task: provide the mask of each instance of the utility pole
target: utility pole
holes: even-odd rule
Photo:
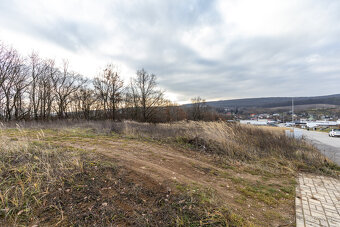
[[[292,124],[294,121],[294,100],[292,97]]]

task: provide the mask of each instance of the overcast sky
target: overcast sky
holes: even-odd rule
[[[68,59],[72,69],[88,77],[93,77],[108,63],[113,63],[119,66],[123,77],[127,80],[135,74],[136,70],[142,67],[158,76],[159,85],[167,91],[168,97],[180,103],[187,102],[193,97],[198,95],[208,100],[272,96],[309,96],[340,93],[340,0],[332,0],[184,0],[153,1],[115,0],[0,0],[0,41],[13,46],[24,55],[28,55],[34,49],[43,57],[55,58],[59,63],[63,59]]]

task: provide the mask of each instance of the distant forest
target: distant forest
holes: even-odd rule
[[[319,104],[340,105],[340,93],[335,95],[320,96],[310,97],[278,97],[258,98],[238,99],[230,100],[226,100],[207,102],[207,106],[208,105],[215,108],[226,108],[231,107],[235,108],[236,107],[240,108],[241,107],[246,108],[255,107],[262,108],[266,108],[283,107],[292,105],[292,98],[294,101],[294,105],[300,105]]]

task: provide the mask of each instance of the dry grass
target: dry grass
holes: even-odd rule
[[[262,127],[221,122],[202,122],[184,121],[172,123],[159,124],[141,123],[132,121],[114,122],[108,120],[104,121],[62,120],[61,121],[8,123],[1,127],[8,128],[23,128],[46,129],[84,128],[92,130],[95,134],[100,133],[108,134],[115,133],[131,138],[135,138],[148,139],[180,145],[210,154],[215,155],[224,162],[236,161],[247,162],[251,161],[260,162],[271,158],[272,166],[284,165],[288,164],[288,167],[297,170],[322,173],[330,175],[337,176],[340,168],[323,155],[315,148],[304,141],[286,137],[284,133],[284,128],[270,127]]]
[[[125,121],[113,123],[109,121],[77,122],[60,121],[56,123],[32,123],[4,125],[0,129],[0,225],[75,225],[85,226],[90,225],[106,226],[113,223],[124,225],[150,226],[158,225],[197,226],[201,225],[250,226],[255,222],[261,226],[272,223],[293,225],[295,186],[295,176],[298,171],[306,171],[339,176],[339,168],[323,156],[315,149],[304,142],[285,137],[283,131],[275,128],[266,128],[220,122],[179,122],[171,124],[149,124]],[[207,164],[218,167],[219,170],[192,164],[188,170],[192,175],[198,171],[220,183],[214,187],[231,193],[229,204],[221,203],[213,192],[205,191],[200,187],[194,189],[191,185],[166,183],[161,186],[151,178],[118,165],[115,159],[92,152],[82,150],[70,144],[84,144],[84,146],[104,147],[109,150],[114,148],[111,142],[119,143],[121,147],[129,143],[139,143],[131,149],[141,146],[154,146],[153,151],[163,147],[163,142],[173,146],[192,160],[203,160]],[[166,156],[154,156],[144,151],[140,159],[149,160],[154,159],[155,163]],[[167,187],[175,188],[170,194]],[[67,143],[67,146],[50,145]]]
[[[81,158],[77,152],[72,150],[66,150],[50,147],[46,147],[36,144],[29,143],[28,141],[11,141],[1,136],[0,149],[0,176],[1,180],[0,187],[0,216],[7,222],[16,225],[22,222],[28,223],[34,222],[35,212],[38,208],[46,204],[46,196],[52,191],[56,190],[55,186],[64,178],[75,172],[81,172],[83,169]]]
[[[225,161],[258,162],[262,160],[266,160],[271,159],[271,165],[278,163],[279,166],[288,164],[288,167],[298,170],[323,173],[333,175],[338,175],[339,167],[323,155],[315,148],[303,141],[286,137],[283,129],[271,127],[260,127],[247,125],[233,124],[222,122],[178,122],[171,124],[152,124],[126,121],[111,124],[111,130],[116,133],[134,137],[145,138],[149,138],[162,141],[175,142],[180,144],[189,145],[196,150],[215,155]]]
[[[248,222],[241,217],[233,213],[224,206],[218,206],[210,201],[212,195],[201,190],[181,190],[169,191],[168,187],[159,184],[149,177],[117,165],[115,160],[101,155],[70,147],[64,147],[52,146],[42,140],[31,140],[30,133],[19,128],[14,131],[9,130],[0,133],[0,226],[29,226],[33,225],[50,226],[108,226],[113,224],[133,226],[189,226],[210,225],[233,226],[250,226]],[[36,133],[43,139],[45,131],[41,130]]]

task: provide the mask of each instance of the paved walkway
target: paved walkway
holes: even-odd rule
[[[298,180],[298,186],[296,190],[296,227],[312,227],[317,226],[340,227],[340,180],[332,178],[307,174],[300,174]]]

